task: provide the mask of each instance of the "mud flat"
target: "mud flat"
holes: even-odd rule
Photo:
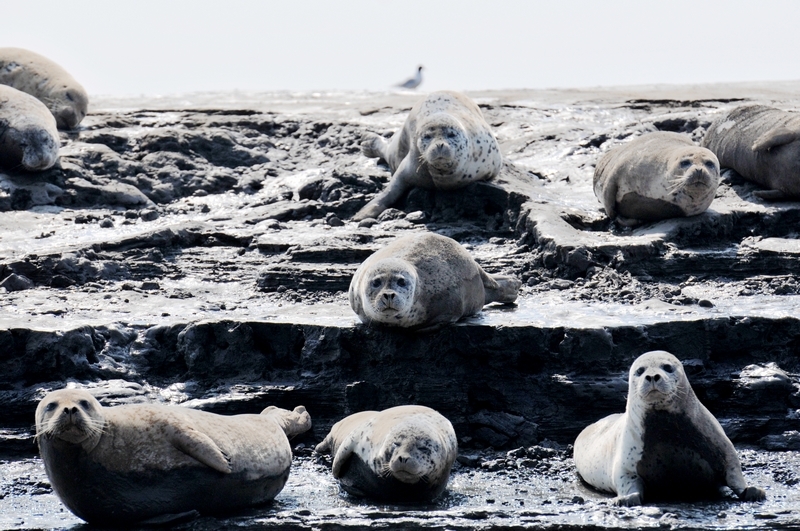
[[[414,190],[370,228],[347,220],[389,180],[387,168],[361,156],[356,145],[362,130],[389,133],[399,128],[418,95],[409,93],[196,94],[149,98],[98,98],[79,133],[63,134],[61,165],[42,174],[0,173],[0,363],[0,529],[46,529],[81,526],[55,499],[36,453],[31,426],[36,403],[48,391],[68,384],[92,387],[104,405],[154,400],[223,413],[255,412],[269,404],[307,407],[315,423],[312,432],[295,441],[297,460],[288,485],[271,506],[228,518],[201,518],[181,525],[187,529],[248,528],[355,529],[371,527],[614,529],[652,527],[723,529],[784,528],[799,525],[800,439],[800,285],[798,278],[800,202],[766,203],[752,195],[754,187],[728,172],[708,213],[624,230],[606,220],[591,190],[592,167],[601,154],[634,135],[656,130],[684,132],[698,141],[719,111],[744,102],[768,103],[786,109],[800,108],[800,82],[706,86],[472,93],[496,132],[507,163],[497,180],[450,193]],[[746,475],[768,490],[766,503],[744,504],[734,500],[621,509],[579,483],[571,463],[571,441],[587,423],[624,408],[627,368],[636,356],[651,349],[667,349],[682,359],[698,396],[719,419],[742,454]],[[480,315],[434,333],[418,335],[360,326],[346,301],[350,277],[365,256],[400,234],[426,230],[448,235],[465,244],[488,272],[518,275],[525,283],[517,306],[489,306]],[[453,420],[462,454],[447,496],[432,507],[373,506],[340,494],[325,465],[309,450],[336,420],[354,411],[414,402],[434,407]]]

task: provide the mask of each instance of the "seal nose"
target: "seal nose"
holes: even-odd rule
[[[382,296],[387,302],[391,302],[395,299],[395,295],[397,295],[393,292],[383,292]]]
[[[397,458],[400,463],[406,463],[409,459],[409,457],[405,455],[398,455]]]
[[[77,413],[78,409],[76,406],[72,406],[74,407],[65,407],[64,409],[64,413],[68,415]]]
[[[656,374],[652,376],[650,375],[646,375],[645,377],[646,381],[651,382],[649,381],[658,382],[661,378],[662,377],[658,374]]]

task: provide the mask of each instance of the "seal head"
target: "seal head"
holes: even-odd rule
[[[369,319],[378,323],[394,324],[405,319],[414,305],[414,298],[418,279],[416,271],[409,263],[404,260],[396,258],[386,258],[375,263],[369,271],[366,280],[366,287],[362,292],[362,307]]]
[[[99,402],[92,396],[84,391],[66,389],[56,393],[51,393],[39,403],[35,414],[37,438],[52,439],[58,439],[73,444],[80,445],[86,451],[90,451],[97,445],[105,428],[105,420]]]
[[[436,182],[437,177],[449,176],[459,173],[464,164],[465,154],[469,148],[469,141],[467,132],[460,122],[452,116],[445,113],[438,113],[429,117],[422,123],[418,125],[418,131],[417,148],[423,160],[427,163],[429,171]]]

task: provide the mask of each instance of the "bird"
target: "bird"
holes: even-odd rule
[[[397,87],[404,88],[413,89],[417,87],[421,84],[422,80],[422,74],[423,66],[419,65],[416,74],[412,77],[402,83],[398,84]]]

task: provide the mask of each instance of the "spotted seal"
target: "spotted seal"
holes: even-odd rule
[[[503,163],[497,142],[477,105],[465,95],[449,91],[431,93],[414,105],[401,130],[389,141],[374,133],[364,133],[361,140],[361,151],[367,157],[384,159],[393,173],[388,186],[359,211],[352,219],[359,221],[368,218],[374,218],[397,201],[411,187],[446,190],[458,189],[473,182],[491,179],[499,173]]]
[[[448,482],[451,468],[457,456],[457,439],[451,423],[443,416],[434,410],[424,406],[407,405],[390,408],[382,411],[364,411],[351,415],[336,423],[322,442],[315,449],[321,453],[330,452],[333,456],[332,472],[344,490],[353,495],[397,502],[408,501],[430,501],[442,494]]]
[[[52,167],[57,160],[60,141],[55,120],[46,107],[40,101],[26,93],[4,85],[0,85],[0,165],[6,168],[13,169],[21,167],[29,171],[40,171]]]
[[[423,329],[435,328],[480,311],[483,306],[492,302],[511,303],[515,301],[521,284],[519,280],[504,276],[487,274],[460,244],[450,238],[433,233],[418,233],[399,238],[369,257],[355,272],[349,288],[349,298],[352,309],[364,323]]]
[[[601,201],[609,218],[616,219],[620,224],[632,226],[645,222],[700,214],[708,208],[714,198],[719,182],[719,163],[715,155],[707,149],[697,146],[687,136],[669,132],[654,132],[642,136],[626,144],[612,149],[602,157],[596,166],[593,179],[595,196]]]
[[[718,117],[709,128],[703,140],[703,145],[716,154],[722,167],[732,168],[744,178],[767,189],[754,192],[756,196],[769,200],[800,199],[800,114],[762,105],[747,105],[734,108]]]
[[[301,405],[291,411],[270,407],[259,414],[225,416],[174,406],[140,404],[103,407],[87,390],[63,389],[47,394],[36,409],[36,438],[47,475],[57,496],[74,514],[92,524],[115,525],[151,521],[165,521],[193,511],[214,514],[267,502],[280,492],[288,477],[292,453],[287,437],[310,429],[311,418]]]
[[[25,49],[7,47],[0,49],[0,84],[7,85],[27,93],[42,101],[54,116],[60,129],[74,129],[87,114],[89,98],[85,90],[68,72],[55,62],[41,55]]]
[[[766,496],[763,489],[747,485],[735,448],[716,419],[697,398],[687,379],[681,362],[669,352],[654,351],[643,354],[635,360],[629,372],[629,387],[625,413],[610,415],[584,429],[574,443],[574,460],[580,477],[590,485],[600,490],[617,494],[616,504],[629,506],[642,504],[646,500],[695,500],[719,496],[719,487],[728,486],[743,500],[752,501],[764,500]]]

